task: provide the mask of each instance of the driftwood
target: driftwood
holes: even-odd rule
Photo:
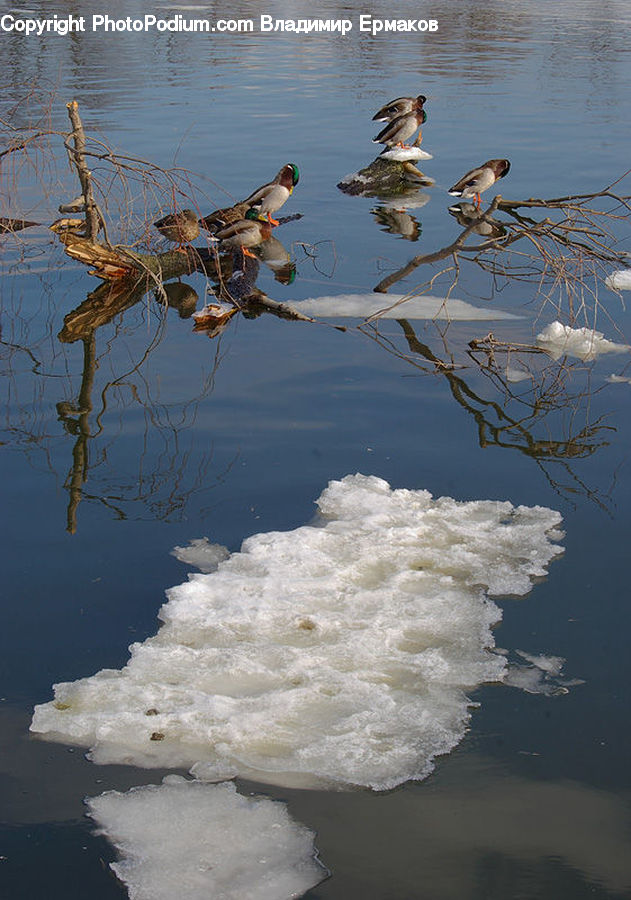
[[[162,299],[170,302],[163,282],[199,271],[216,282],[215,293],[219,299],[231,303],[239,310],[252,304],[252,315],[264,310],[287,319],[309,322],[318,321],[293,309],[288,305],[273,300],[254,286],[260,265],[258,260],[245,257],[237,250],[231,258],[220,257],[215,247],[194,247],[190,245],[157,254],[143,254],[124,246],[112,246],[107,237],[104,218],[94,199],[91,174],[86,161],[86,139],[76,100],[67,105],[73,130],[65,143],[78,175],[82,192],[81,197],[62,208],[68,211],[84,211],[85,220],[62,219],[50,226],[58,234],[69,256],[90,267],[89,272],[106,282],[103,286],[90,294],[85,302],[66,316],[59,337],[63,342],[84,340],[96,329],[139,300],[142,295],[153,287]],[[279,225],[301,216],[292,215],[279,219]],[[213,224],[211,215],[201,220],[206,228]],[[102,229],[105,236],[105,244],[99,242],[96,237]]]

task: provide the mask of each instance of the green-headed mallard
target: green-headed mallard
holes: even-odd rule
[[[498,179],[503,178],[508,172],[510,168],[510,162],[506,159],[490,159],[479,167],[471,170],[449,189],[448,194],[466,199],[476,197],[476,204],[479,208],[481,201],[480,194],[494,185]]]
[[[427,119],[427,113],[421,108],[415,109],[410,112],[394,117],[373,140],[374,143],[381,143],[390,148],[396,146],[401,147],[405,146],[404,142],[414,134]],[[420,143],[421,135],[417,140],[417,144]]]
[[[278,225],[277,220],[272,219],[272,214],[282,207],[289,197],[299,180],[299,171],[297,165],[293,163],[287,163],[282,168],[271,182],[260,187],[247,198],[243,202],[250,207],[254,208],[260,217],[265,216],[271,224]]]
[[[182,245],[195,239],[199,234],[199,225],[197,215],[192,209],[185,209],[180,212],[169,214],[154,222],[154,226],[160,233],[164,237],[170,241],[177,243],[179,249]]]
[[[246,213],[244,218],[230,224],[216,232],[214,236],[219,242],[221,250],[234,249],[241,249],[244,255],[254,256],[247,248],[257,246],[270,237],[272,232],[272,226],[270,222],[259,219],[256,209],[250,208]]]
[[[402,97],[394,99],[380,109],[373,117],[373,121],[379,121],[388,122],[401,115],[408,114],[415,110],[417,111],[422,110],[423,106],[427,99],[423,94],[416,97]]]

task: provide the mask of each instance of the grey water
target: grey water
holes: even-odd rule
[[[186,579],[187,569],[170,551],[203,535],[234,550],[252,533],[295,528],[313,518],[313,503],[329,480],[357,471],[460,500],[492,498],[559,509],[564,516],[565,554],[524,600],[505,600],[496,645],[563,659],[570,686],[547,695],[489,685],[474,692],[475,709],[467,737],[425,780],[388,793],[301,791],[241,783],[243,788],[284,800],[295,818],[317,832],[316,845],[331,876],[305,897],[387,900],[629,897],[629,676],[630,392],[629,359],[623,354],[570,363],[518,398],[471,361],[468,342],[487,336],[524,345],[555,318],[569,323],[569,299],[560,286],[544,293],[527,277],[503,277],[463,263],[453,294],[474,306],[511,311],[517,320],[411,322],[416,342],[457,367],[447,371],[411,349],[402,321],[383,320],[378,328],[337,330],[327,325],[240,316],[214,341],[148,292],[144,300],[97,328],[93,342],[59,340],[65,319],[98,283],[64,254],[52,233],[42,227],[0,237],[0,374],[4,404],[0,441],[2,460],[2,617],[0,664],[0,897],[16,900],[125,897],[107,865],[114,852],[85,817],[84,796],[159,780],[164,772],[90,764],[79,749],[34,740],[28,732],[33,706],[51,698],[51,685],[125,665],[129,644],[155,633],[165,589]],[[510,158],[511,172],[499,186],[506,199],[558,197],[601,191],[628,171],[631,110],[631,10],[627,2],[439,2],[430,9],[400,2],[400,16],[437,19],[436,34],[359,33],[359,13],[386,16],[376,4],[260,4],[244,0],[236,11],[214,4],[153,4],[164,15],[351,18],[355,28],[346,36],[325,33],[0,35],[0,59],[5,76],[0,119],[54,133],[68,131],[66,103],[76,98],[87,132],[130,161],[125,184],[103,197],[116,240],[147,242],[150,223],[188,192],[203,214],[246,195],[290,160],[299,164],[301,179],[283,212],[303,214],[276,232],[296,264],[296,278],[287,285],[263,265],[257,286],[277,301],[372,292],[377,283],[416,256],[448,245],[459,233],[446,190],[467,170],[491,157]],[[422,93],[428,97],[422,146],[434,157],[419,165],[434,182],[414,209],[415,240],[403,239],[376,198],[346,196],[336,184],[374,159],[375,110],[395,96]],[[0,157],[0,213],[50,223],[78,187],[53,134],[33,151],[34,167]],[[575,299],[575,326],[594,326],[618,343],[631,343],[631,325],[623,297],[591,281]],[[430,294],[445,296],[454,275],[446,259],[428,271],[416,270],[392,290],[411,293],[432,278]],[[175,169],[173,195],[137,175],[133,159]],[[76,14],[76,3],[30,3],[28,15]],[[629,217],[613,222],[617,251],[631,252]],[[187,280],[203,302],[207,283],[198,275]],[[148,12],[135,1],[111,16]],[[101,12],[99,4],[85,0],[82,13]],[[89,421],[89,439],[83,440],[81,415]],[[105,178],[105,160],[92,174]]]

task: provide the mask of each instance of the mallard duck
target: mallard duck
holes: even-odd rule
[[[481,203],[481,193],[494,185],[498,179],[503,178],[508,172],[510,168],[510,162],[506,159],[491,159],[479,167],[471,170],[449,189],[448,194],[466,199],[476,197],[476,206],[479,207]]]
[[[417,97],[402,97],[394,99],[380,109],[373,117],[373,121],[379,121],[388,122],[401,115],[410,113],[415,109],[420,111],[427,100],[426,96],[420,95]]]
[[[196,212],[190,209],[185,209],[180,212],[169,214],[153,223],[155,228],[167,239],[178,244],[178,250],[183,244],[194,240],[199,234],[199,225]]]
[[[271,224],[277,225],[278,221],[272,218],[272,214],[282,207],[293,191],[299,180],[299,171],[297,165],[293,163],[289,163],[282,168],[271,182],[260,187],[247,198],[243,202],[256,210],[260,217],[265,216]]]
[[[394,117],[373,140],[374,143],[381,143],[390,148],[396,146],[401,147],[405,146],[404,142],[413,135],[427,119],[427,115],[421,106],[419,109],[414,109],[410,112]],[[420,134],[415,143],[420,144],[422,138]]]
[[[237,221],[243,219],[250,207],[246,202],[241,202],[229,207],[221,208],[216,210],[199,220],[200,226],[214,235],[218,231]]]
[[[272,232],[272,224],[259,218],[257,212],[254,208],[249,208],[243,219],[232,223],[216,232],[214,236],[218,241],[222,250],[235,249],[240,248],[245,256],[254,256],[247,248],[257,246],[270,237]]]

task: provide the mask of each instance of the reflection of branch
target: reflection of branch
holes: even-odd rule
[[[574,490],[579,489],[603,509],[607,508],[600,498],[584,484],[570,468],[570,462],[587,458],[609,444],[602,432],[616,430],[604,425],[602,417],[570,434],[557,439],[550,439],[548,431],[543,439],[536,434],[548,415],[571,405],[575,398],[567,393],[561,374],[564,367],[551,363],[553,378],[546,381],[546,368],[538,376],[531,372],[531,399],[514,394],[493,355],[502,351],[502,345],[492,340],[487,349],[484,341],[472,342],[473,348],[468,357],[482,374],[491,376],[495,387],[503,392],[503,402],[484,398],[469,385],[463,373],[464,365],[457,364],[453,358],[441,359],[430,347],[419,340],[410,322],[404,319],[397,319],[408,348],[414,356],[408,356],[376,332],[367,332],[384,350],[404,360],[426,374],[439,374],[447,380],[452,397],[475,420],[480,448],[495,447],[517,451],[534,460],[555,491],[565,495],[566,491],[547,471],[547,466],[553,462],[562,466],[574,483]],[[523,351],[533,359],[548,358],[541,350],[529,347],[519,348],[506,345],[512,356],[518,356]],[[511,401],[526,409],[525,415],[516,416],[508,411],[507,406]],[[486,349],[483,363],[473,353]],[[417,358],[430,364],[429,368]]]
[[[428,254],[418,255],[414,257],[403,267],[380,281],[373,290],[380,293],[386,293],[392,285],[406,277],[421,265],[435,262],[456,254],[463,246],[467,238],[479,225],[481,221],[486,221],[496,209],[501,198],[497,196],[487,210],[477,219],[465,228],[454,242],[443,248]],[[493,239],[484,246],[496,245],[499,239]]]
[[[559,310],[564,300],[571,322],[582,312],[587,320],[591,302],[597,305],[597,288],[599,277],[611,263],[625,263],[626,255],[616,250],[613,226],[617,221],[626,219],[631,209],[631,196],[614,192],[612,188],[630,174],[630,170],[614,183],[597,192],[549,199],[505,200],[498,194],[485,212],[477,212],[472,204],[460,204],[461,215],[456,207],[449,209],[463,225],[471,214],[472,220],[451,244],[433,252],[413,257],[405,266],[381,280],[373,290],[385,293],[395,283],[408,276],[421,265],[428,265],[449,257],[453,259],[454,277],[450,290],[454,289],[459,277],[459,260],[467,260],[493,276],[525,280],[534,283],[538,294],[546,301],[552,300]],[[465,246],[470,233],[480,232],[483,224],[502,228],[499,233],[474,246]],[[520,208],[531,209],[542,208],[561,212],[556,221],[549,217],[539,220],[519,214]],[[505,211],[513,220],[499,222],[491,216],[497,210]],[[598,201],[611,200],[616,205],[598,209]],[[531,246],[517,250],[513,245],[524,240]],[[562,297],[556,302],[551,293],[559,289]],[[410,296],[418,295],[419,289],[410,292]],[[379,318],[381,312],[371,316],[372,320]]]
[[[77,522],[77,510],[82,498],[82,486],[87,481],[89,463],[88,459],[89,417],[92,407],[91,393],[93,388],[96,365],[95,338],[93,334],[84,340],[84,360],[81,386],[78,401],[78,419],[71,418],[66,410],[60,410],[60,418],[66,422],[71,430],[76,430],[77,439],[73,448],[73,465],[67,484],[70,497],[67,513],[67,531],[72,534],[76,534]]]

